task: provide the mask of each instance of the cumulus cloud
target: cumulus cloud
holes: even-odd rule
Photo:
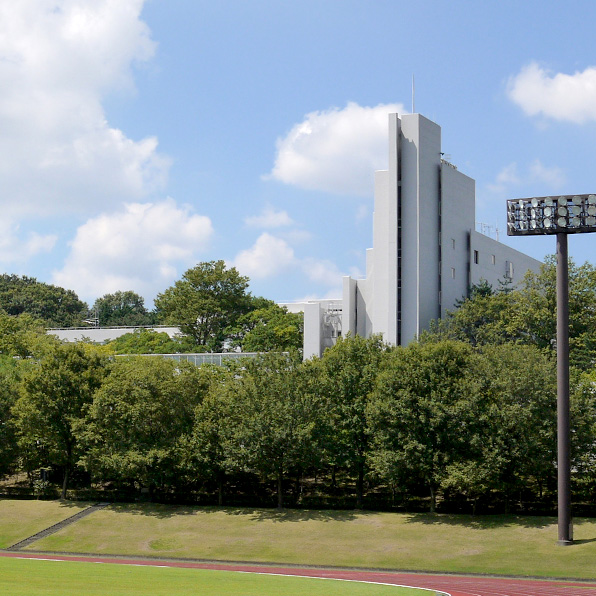
[[[566,177],[564,171],[560,168],[556,166],[546,166],[538,159],[536,159],[521,171],[515,162],[507,165],[499,172],[494,183],[488,186],[489,190],[500,193],[512,188],[519,187],[529,183],[537,184],[541,184],[553,192],[562,187],[566,181]]]
[[[328,286],[337,286],[341,283],[342,273],[334,263],[328,260],[323,260],[311,258],[307,258],[302,263],[302,268],[304,272],[311,281]]]
[[[557,189],[563,186],[566,181],[566,177],[563,170],[559,167],[555,166],[545,166],[538,158],[531,163],[529,168],[530,174],[530,180],[543,183],[554,189]]]
[[[276,275],[292,266],[296,261],[292,247],[284,240],[265,232],[261,234],[252,247],[246,250],[241,251],[234,259],[233,264],[242,274],[254,279],[263,279]]]
[[[520,73],[509,80],[507,92],[510,99],[522,108],[525,113],[531,116],[542,115],[546,117],[561,121],[569,121],[580,124],[589,121],[596,121],[596,67],[588,67],[582,72],[577,72],[572,75],[561,73],[552,74],[535,63],[531,63],[522,69]]]
[[[73,289],[85,299],[93,299],[104,294],[122,290],[132,289],[145,296],[152,296],[171,284],[187,268],[199,260],[198,255],[207,248],[213,233],[212,223],[208,217],[191,213],[189,207],[178,207],[171,198],[162,202],[142,204],[136,203],[125,205],[123,211],[101,215],[91,219],[78,228],[63,269],[53,273],[53,283]]]
[[[157,140],[153,137],[134,141],[108,123],[101,102],[109,92],[134,90],[131,71],[132,66],[152,58],[155,48],[146,25],[139,19],[144,0],[20,0],[0,3],[0,131],[0,174],[3,184],[0,202],[5,212],[16,214],[41,214],[90,209],[101,201],[104,208],[108,201],[137,200],[164,185],[170,160],[157,153]]]
[[[294,223],[286,211],[277,211],[270,206],[269,206],[264,209],[260,215],[247,217],[245,220],[246,225],[250,227],[265,228],[277,228],[291,225]]]
[[[264,232],[258,238],[252,247],[238,253],[232,263],[241,273],[253,279],[261,279],[270,278],[289,270],[303,273],[309,281],[329,287],[341,287],[342,279],[342,273],[332,261],[308,257],[304,258],[297,257],[293,249],[287,241],[283,239]]]
[[[57,236],[52,234],[45,235],[41,235],[35,232],[29,232],[24,239],[19,233],[19,226],[10,222],[4,220],[0,222],[0,262],[10,264],[25,262],[30,258],[36,255],[51,252],[55,245],[57,240]]]
[[[352,102],[342,109],[334,108],[324,111],[318,111],[307,114],[302,122],[296,124],[284,138],[278,139],[276,160],[273,169],[268,177],[302,188],[340,194],[363,196],[373,196],[373,171],[387,168],[387,138],[388,114],[393,112],[404,113],[402,104],[381,104],[374,107],[364,107]]]

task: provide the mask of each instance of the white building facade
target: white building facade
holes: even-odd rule
[[[304,310],[304,358],[318,356],[335,342],[338,336],[349,333],[368,337],[373,334],[381,334],[386,342],[396,345],[405,345],[417,337],[435,319],[439,319],[455,308],[456,302],[468,294],[470,286],[484,279],[494,287],[506,279],[516,285],[528,270],[539,271],[540,262],[475,230],[475,182],[441,157],[441,129],[437,124],[418,114],[403,115],[389,114],[389,170],[375,172],[375,209],[373,217],[373,248],[366,250],[366,279],[343,278],[343,298],[286,305],[290,311]]]

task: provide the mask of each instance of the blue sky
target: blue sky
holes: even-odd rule
[[[386,168],[386,113],[412,111],[412,75],[415,79],[415,109],[441,126],[443,150],[460,170],[476,180],[477,220],[499,230],[501,240],[539,259],[554,252],[553,237],[508,239],[505,234],[505,200],[512,197],[596,192],[596,3],[591,0],[569,2],[470,1],[298,0],[0,0],[0,200],[4,216],[0,222],[0,269],[70,288],[90,303],[107,292],[132,289],[143,295],[148,303],[199,261],[223,259],[251,278],[251,292],[279,301],[339,296],[342,274],[363,275],[366,249],[372,242],[373,170]],[[577,262],[596,262],[596,235],[572,236],[569,249]]]

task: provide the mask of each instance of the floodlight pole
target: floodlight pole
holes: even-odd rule
[[[566,233],[556,233],[556,256],[557,262],[556,273],[557,317],[557,443],[558,497],[558,545],[572,545],[573,539],[571,511],[570,470],[570,425],[569,384],[569,311],[568,288],[568,239]]]

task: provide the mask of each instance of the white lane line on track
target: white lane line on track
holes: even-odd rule
[[[411,588],[433,592],[438,596],[451,596],[449,593],[429,588],[423,588],[416,586],[373,581],[351,579],[327,577],[323,577],[314,575],[303,575],[291,574],[275,573],[251,571],[235,571],[239,573],[276,576],[285,577],[306,578],[324,580],[341,581],[359,583],[407,588]],[[480,595],[474,595],[470,594],[470,596],[482,596]]]
[[[250,574],[313,579],[351,582],[378,585],[392,586],[396,587],[413,588],[430,592],[434,592],[437,596],[452,596],[447,592],[440,591],[433,589],[392,583],[340,578],[325,577],[306,575],[275,573],[253,571],[229,570],[211,570],[214,571],[226,571],[236,573]],[[67,559],[39,557],[21,556],[11,557],[13,558],[24,560],[32,560],[58,562],[83,562],[99,564],[125,564],[133,566],[142,567],[171,568],[181,568],[175,565],[159,564],[123,563],[100,561],[88,561],[73,559]],[[470,596],[482,596],[478,595],[470,594]]]

